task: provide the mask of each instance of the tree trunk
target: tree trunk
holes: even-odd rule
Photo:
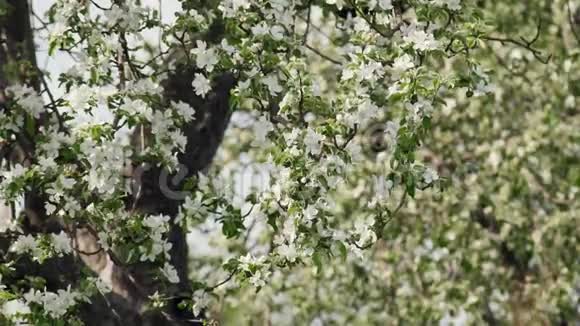
[[[87,325],[192,325],[192,313],[184,313],[177,308],[178,300],[171,304],[162,312],[144,312],[144,305],[148,296],[158,287],[149,279],[150,269],[145,265],[125,267],[116,262],[113,254],[100,249],[96,235],[89,227],[75,229],[73,236],[78,255],[61,258],[53,258],[41,265],[31,261],[20,261],[13,281],[30,274],[46,278],[47,289],[54,291],[79,281],[83,264],[113,287],[113,292],[105,297],[92,298],[92,304],[82,305],[80,317]],[[236,81],[231,74],[225,74],[215,80],[214,90],[205,100],[195,95],[191,87],[194,71],[191,67],[179,66],[164,85],[166,101],[184,101],[196,108],[196,119],[183,128],[188,141],[185,153],[178,157],[186,172],[178,180],[174,180],[175,175],[170,175],[165,171],[155,168],[134,175],[133,182],[142,187],[141,195],[132,199],[127,205],[142,213],[155,214],[165,214],[175,218],[183,198],[168,198],[166,190],[179,190],[185,178],[205,169],[209,166],[220,143],[230,118],[229,93]],[[41,78],[36,62],[28,1],[20,0],[7,0],[12,12],[0,20],[0,110],[7,110],[4,89],[14,83],[25,83],[39,91]],[[168,239],[173,245],[171,251],[172,263],[178,271],[180,282],[169,295],[187,297],[191,295],[188,279],[188,249],[186,241],[186,231],[172,223]],[[27,219],[25,232],[47,232],[43,194],[35,189],[25,193],[24,210]],[[2,147],[8,145],[0,143],[0,164],[29,163],[19,153],[23,151],[34,153],[34,144],[18,144],[19,148]],[[15,218],[10,206],[0,202],[0,218]],[[5,252],[10,244],[10,237],[1,240],[1,252]],[[14,66],[19,68],[16,75],[7,74]],[[177,181],[168,185],[166,180]],[[218,39],[214,34],[211,38]]]

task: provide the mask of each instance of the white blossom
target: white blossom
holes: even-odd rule
[[[453,315],[446,313],[443,317],[439,322],[439,326],[465,326],[469,325],[470,317],[468,313],[462,308]]]
[[[178,102],[171,102],[172,107],[173,107],[180,116],[186,123],[195,120],[195,110],[188,104],[184,102],[180,101]]]
[[[257,146],[261,146],[266,143],[266,139],[269,132],[273,130],[274,128],[271,122],[267,120],[264,116],[260,116],[258,120],[254,123],[253,129],[254,133],[254,140],[251,145]]]
[[[452,10],[456,11],[461,9],[461,0],[434,0],[434,4],[441,6],[445,6],[445,5],[451,10]]]
[[[392,0],[378,0],[378,4],[381,9],[385,10],[389,10],[393,9]]]
[[[8,184],[13,182],[17,179],[25,175],[25,174],[28,170],[20,164],[15,164],[8,170],[0,172],[0,175],[3,179],[4,177],[3,184]]]
[[[203,69],[209,72],[212,72],[214,67],[218,61],[218,57],[215,49],[211,48],[207,48],[206,42],[197,39],[196,44],[198,46],[191,51],[196,57],[196,64],[198,68]]]
[[[1,314],[7,317],[16,321],[24,319],[16,317],[21,316],[27,315],[31,313],[31,311],[27,304],[23,300],[19,299],[15,299],[4,302],[1,307]]]
[[[35,90],[28,86],[24,85],[13,85],[7,87],[6,91],[13,94],[14,98],[21,107],[29,114],[35,118],[39,118],[44,111],[44,104],[41,96],[38,95]]]
[[[324,137],[320,134],[311,128],[308,128],[306,134],[304,138],[304,143],[306,147],[307,151],[314,155],[317,155],[321,153],[322,143]]]
[[[71,242],[71,238],[63,231],[62,231],[58,234],[51,234],[52,239],[52,243],[55,251],[60,257],[64,254],[68,254],[72,252]]]
[[[402,28],[403,34],[403,40],[406,42],[411,43],[416,50],[424,51],[437,49],[439,47],[439,43],[432,34],[414,25],[410,25]]]
[[[289,244],[284,244],[280,245],[277,249],[277,251],[281,256],[285,258],[289,261],[291,262],[295,262],[298,255],[297,249],[293,243]]]
[[[179,283],[179,277],[175,268],[175,267],[170,264],[166,262],[161,270],[164,276],[167,278],[169,282],[174,283]]]
[[[70,286],[66,289],[58,289],[57,292],[44,291],[40,291],[32,289],[24,295],[27,304],[34,303],[40,304],[43,307],[44,311],[52,317],[57,319],[63,316],[72,307],[77,304],[77,300],[81,299],[82,296],[77,292],[73,291]]]
[[[262,83],[267,86],[268,89],[270,93],[274,96],[279,93],[282,92],[283,88],[282,87],[279,83],[278,79],[276,75],[269,75],[262,78]]]
[[[393,70],[397,75],[402,73],[410,69],[414,68],[414,65],[413,60],[411,56],[407,54],[405,54],[401,56],[396,58],[393,64],[392,68]]]
[[[153,121],[153,111],[145,101],[138,99],[136,100],[129,100],[119,107],[119,109],[128,113],[131,115],[137,115],[142,117],[148,121]]]
[[[309,221],[311,221],[316,218],[319,211],[316,207],[315,205],[308,205],[306,209],[304,211],[304,218]]]
[[[265,286],[269,276],[270,276],[271,272],[267,270],[258,270],[251,276],[249,280],[252,285],[256,287],[261,287]]]
[[[193,294],[193,312],[194,316],[199,316],[202,310],[206,308],[208,306],[209,302],[209,297],[207,293],[202,289],[198,289],[200,290],[196,290]]]
[[[430,168],[427,168],[424,173],[423,176],[424,181],[428,184],[430,184],[440,179],[439,178],[438,172]]]
[[[211,92],[211,86],[210,82],[203,74],[197,73],[196,72],[192,85],[194,89],[196,94],[202,97],[205,97],[207,93]]]
[[[36,240],[33,235],[27,234],[29,235],[21,235],[13,242],[11,246],[11,250],[19,254],[31,252],[36,252],[38,244],[37,244]]]

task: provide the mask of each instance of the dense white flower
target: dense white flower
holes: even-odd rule
[[[94,89],[85,84],[84,84],[77,87],[73,87],[68,94],[67,98],[72,109],[75,110],[83,110],[86,106],[88,102],[94,95]]]
[[[33,252],[37,250],[38,245],[34,236],[33,236],[29,234],[27,235],[21,235],[12,243],[11,248],[12,251],[22,254],[23,253]]]
[[[163,274],[168,280],[169,282],[174,283],[179,283],[179,277],[175,268],[175,267],[167,262],[166,261],[162,269],[161,270]]]
[[[281,26],[277,25],[275,25],[270,28],[270,34],[271,34],[273,39],[279,41],[283,39],[284,37],[284,30]]]
[[[27,304],[23,300],[19,299],[14,299],[5,302],[1,307],[1,314],[11,319],[18,320],[23,320],[15,316],[19,315],[26,315],[31,313],[31,311]]]
[[[375,233],[372,228],[372,222],[368,220],[364,219],[360,219],[355,222],[354,228],[355,226],[355,232],[359,237],[356,244],[360,247],[363,247],[371,243],[375,242],[377,238]]]
[[[74,306],[81,297],[79,293],[72,290],[70,286],[66,289],[59,289],[56,293],[44,290],[42,291],[31,289],[24,295],[24,299],[26,300],[27,304],[34,303],[41,305],[45,312],[54,318],[58,318],[66,314],[69,309]]]
[[[178,102],[171,102],[172,106],[175,110],[185,122],[189,122],[195,119],[194,114],[195,116],[195,110],[188,104],[184,102],[180,101]]]
[[[424,173],[423,176],[424,181],[428,184],[430,184],[439,179],[439,175],[438,175],[437,171],[434,170],[430,168],[427,168]]]
[[[198,68],[203,69],[209,72],[212,72],[214,67],[218,61],[218,57],[217,53],[214,48],[207,48],[206,42],[197,39],[196,44],[198,46],[191,51],[196,57],[196,64]]]
[[[143,225],[144,225],[153,230],[160,230],[164,231],[167,230],[167,224],[170,218],[168,216],[161,214],[157,215],[151,215],[146,217],[143,221]]]
[[[273,130],[274,128],[271,122],[267,120],[265,116],[260,116],[253,126],[254,136],[254,140],[251,145],[257,146],[261,146],[266,143],[266,139],[269,132]]]
[[[52,242],[54,249],[59,256],[61,256],[64,254],[68,254],[72,252],[71,242],[71,238],[63,231],[62,231],[58,234],[51,234]]]
[[[196,73],[194,79],[192,83],[192,87],[194,88],[195,92],[198,96],[205,97],[207,93],[211,92],[211,86],[210,82],[203,74],[197,73]]]
[[[172,114],[169,110],[163,111],[154,111],[151,128],[151,132],[155,135],[159,137],[158,139],[162,139],[174,125],[174,122],[172,118]]]
[[[249,9],[251,5],[251,2],[247,0],[223,0],[225,1],[220,1],[218,8],[221,12],[222,11],[225,17],[233,17],[239,12],[237,11],[245,10]]]
[[[261,80],[264,85],[266,85],[271,95],[275,96],[283,90],[282,86],[279,84],[278,77],[275,75],[271,74],[264,77]]]
[[[198,290],[196,290],[193,294],[193,308],[192,306],[194,316],[199,316],[202,310],[208,306],[209,302],[209,297],[206,291],[202,289]]]
[[[489,303],[489,307],[493,314],[504,319],[508,309],[506,304],[509,299],[509,293],[496,289],[495,288],[492,292]]]
[[[42,303],[43,293],[44,292],[31,288],[28,292],[23,295],[23,297],[26,301],[27,304],[36,303]]]
[[[45,292],[42,301],[44,305],[44,310],[54,318],[58,318],[65,314],[68,310],[70,308],[76,304],[76,300],[79,298],[79,294],[71,290],[70,285],[66,290],[60,289],[56,293],[50,292]]]
[[[392,0],[378,0],[378,4],[381,9],[385,10],[389,10],[393,9]]]
[[[323,136],[311,128],[308,128],[306,134],[304,138],[304,144],[306,147],[307,151],[314,155],[317,155],[321,153],[322,143],[321,143],[324,138]]]
[[[316,207],[315,205],[308,205],[303,214],[304,214],[304,218],[309,221],[310,221],[316,218],[319,211]]]
[[[61,187],[66,190],[71,190],[77,182],[72,178],[68,178],[63,175],[59,176],[59,182]]]
[[[344,81],[352,79],[356,75],[355,70],[348,66],[343,69],[341,77],[341,80]]]
[[[548,44],[557,56],[540,69],[533,58],[536,53],[509,42],[493,42],[485,35],[499,35],[481,17],[497,18],[500,22],[518,10],[509,6],[477,8],[472,2],[456,0],[417,0],[402,8],[393,0],[352,1],[358,8],[337,14],[347,1],[331,0],[308,4],[285,0],[223,0],[201,14],[188,6],[171,18],[171,9],[155,12],[142,1],[111,2],[104,10],[82,0],[57,0],[50,14],[50,49],[67,48],[73,57],[65,75],[51,74],[41,95],[28,86],[6,91],[8,110],[0,110],[0,147],[9,149],[29,135],[35,151],[11,171],[0,168],[0,194],[19,207],[21,194],[38,185],[47,197],[43,204],[50,216],[68,223],[90,222],[98,232],[99,243],[107,250],[122,245],[129,263],[141,259],[166,283],[184,282],[171,262],[168,230],[178,226],[191,233],[192,277],[207,284],[191,296],[194,313],[218,311],[222,305],[245,314],[242,322],[281,325],[321,325],[421,323],[426,320],[444,325],[475,324],[486,311],[481,309],[481,296],[487,294],[487,306],[499,323],[514,322],[504,290],[513,288],[513,267],[501,265],[503,242],[534,251],[527,266],[540,273],[520,290],[547,289],[534,298],[534,307],[545,313],[546,320],[559,319],[560,310],[574,311],[578,296],[578,274],[559,253],[575,244],[566,237],[574,227],[578,189],[573,182],[577,174],[554,156],[577,157],[580,147],[573,141],[576,129],[574,53],[568,51],[570,40],[550,42],[550,32],[535,47]],[[134,186],[142,167],[174,171],[191,136],[188,123],[196,118],[193,103],[209,110],[194,126],[218,148],[216,153],[192,153],[204,174],[178,181],[189,195],[169,216],[148,210],[147,189]],[[67,322],[76,316],[75,303],[90,295],[112,291],[108,268],[87,282],[74,282],[75,291],[30,290],[22,299],[36,315],[29,322],[40,320],[41,314]],[[8,258],[16,260],[21,252],[37,260],[74,251],[65,232],[27,235],[15,239]],[[195,101],[186,100],[187,92],[168,99],[162,87],[186,59],[199,74],[189,73]],[[455,170],[468,173],[449,184],[462,186],[442,194],[426,186],[440,183],[435,167],[460,159]],[[483,214],[511,220],[494,231],[483,225],[465,228],[474,208],[482,206]],[[162,286],[143,306],[161,310],[174,285]],[[227,27],[218,40],[201,41],[216,20]],[[235,107],[230,125],[222,138],[221,108]],[[136,148],[131,135],[136,125],[144,125],[146,143]],[[471,280],[465,261],[481,269],[476,281],[456,285],[458,279]],[[7,300],[19,298],[22,288],[0,285]],[[464,52],[452,39],[480,35]],[[501,58],[510,68],[525,68],[525,77],[497,66]],[[18,219],[12,217],[4,228],[19,236]],[[523,183],[529,196],[514,196],[513,186]],[[48,120],[33,125],[29,116],[44,112]],[[53,104],[45,89],[60,82]],[[561,15],[554,15],[547,27],[562,26]],[[532,240],[534,245],[516,243],[522,232]],[[230,222],[236,223],[236,239],[227,238]],[[374,139],[385,143],[384,150],[374,152]],[[182,46],[193,47],[187,58],[178,53]],[[384,310],[390,294],[394,294],[397,303]],[[313,265],[319,257],[324,257],[324,269]],[[246,192],[260,178],[261,189]],[[431,296],[424,296],[421,282],[428,285]],[[230,85],[222,70],[235,76]],[[2,272],[12,274],[9,260]],[[126,204],[141,195],[135,206]],[[418,303],[425,309],[413,314]]]
[[[251,276],[249,280],[252,285],[256,287],[261,287],[265,286],[269,276],[270,276],[271,272],[267,270],[258,270]]]
[[[325,0],[326,3],[332,5],[336,5],[337,8],[341,10],[345,3],[345,1],[343,0]]]
[[[370,27],[366,20],[362,19],[364,18],[356,17],[355,19],[354,30],[357,32],[366,32],[370,31]]]
[[[369,99],[367,99],[357,107],[357,111],[355,117],[357,124],[361,127],[365,128],[374,120],[379,116],[380,112],[380,108],[374,103]]]
[[[146,247],[142,246],[140,248],[142,253],[140,259],[142,261],[150,261],[154,262],[158,257],[159,255],[163,254],[164,257],[169,258],[169,251],[172,247],[172,243],[168,242],[163,236],[161,232],[162,229],[157,229],[150,237],[151,242],[150,247]]]
[[[220,45],[223,50],[229,55],[233,55],[237,52],[236,48],[228,43],[227,39],[223,38],[220,44]]]
[[[439,322],[439,326],[464,326],[469,325],[470,317],[468,313],[462,308],[453,315],[449,314],[449,312],[445,314],[441,320]]]
[[[416,50],[424,51],[437,49],[439,47],[439,43],[432,34],[422,29],[418,28],[414,25],[410,25],[402,28],[403,36],[403,40],[406,42],[411,43]]]
[[[404,55],[397,57],[394,62],[392,68],[393,70],[397,75],[410,69],[414,68],[414,65],[413,60],[411,56],[407,54],[404,54]]]
[[[284,244],[280,245],[277,249],[278,254],[291,262],[294,262],[298,256],[298,253],[296,248],[294,244],[292,243],[290,244]]]
[[[204,215],[206,211],[206,209],[203,204],[203,199],[202,194],[198,192],[194,197],[190,196],[186,197],[185,200],[184,204],[182,206],[186,214],[190,214],[194,216]]]
[[[39,118],[40,114],[44,112],[44,104],[41,96],[37,94],[35,90],[28,86],[24,85],[14,85],[6,87],[6,91],[13,94],[14,98],[21,107],[28,113],[35,118]]]
[[[420,99],[414,103],[407,103],[406,106],[414,122],[417,123],[421,121],[425,117],[429,117],[433,110],[432,103],[424,99]]]
[[[247,253],[247,254],[238,258],[239,265],[237,266],[242,270],[250,271],[250,268],[251,264],[254,264],[255,259],[251,253]]]
[[[16,178],[17,179],[23,176],[28,170],[20,164],[16,164],[12,166],[10,170],[7,170],[0,172],[0,177],[4,178],[3,183],[8,184],[14,182]]]
[[[119,107],[119,109],[126,112],[131,115],[137,115],[144,118],[148,121],[153,121],[153,111],[145,101],[138,99],[136,100],[127,100],[124,104]]]
[[[360,70],[360,77],[364,80],[375,82],[379,77],[380,79],[384,74],[384,68],[381,63],[377,62],[373,60],[371,60],[367,63],[362,65],[361,69]]]
[[[269,29],[268,25],[264,22],[260,22],[260,23],[256,25],[251,28],[251,31],[254,36],[263,36],[268,34],[269,33]]]
[[[456,11],[461,9],[461,0],[434,0],[434,4],[441,6],[445,6],[446,5],[450,10],[454,10]]]
[[[146,7],[139,6],[132,2],[126,2],[121,6],[114,4],[111,9],[105,12],[105,16],[108,18],[107,25],[111,27],[118,23],[120,27],[125,29],[132,30],[136,30],[140,27],[142,20],[142,16],[145,15],[147,10]]]
[[[127,87],[128,91],[134,94],[139,95],[147,94],[154,95],[160,95],[164,89],[160,85],[149,78],[143,78],[135,81],[129,81]],[[99,96],[105,98],[115,93],[109,88],[103,88],[103,87],[99,89]]]

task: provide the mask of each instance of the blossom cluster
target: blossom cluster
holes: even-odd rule
[[[511,309],[514,288],[527,287],[521,296],[537,292],[538,309],[548,307],[550,317],[578,310],[578,271],[574,255],[557,255],[558,250],[579,244],[572,234],[577,221],[578,171],[568,167],[580,153],[572,131],[578,122],[574,114],[568,127],[553,110],[551,99],[529,99],[520,84],[504,85],[510,78],[490,65],[494,57],[527,84],[545,72],[517,73],[518,65],[530,65],[528,57],[504,49],[505,44],[533,46],[533,41],[501,40],[500,50],[484,45],[495,9],[469,0],[337,0],[315,1],[259,0],[225,0],[213,5],[181,0],[181,9],[168,24],[156,9],[132,0],[101,6],[97,1],[57,0],[47,15],[50,29],[49,53],[68,52],[75,62],[58,77],[60,98],[21,82],[6,88],[8,110],[0,110],[0,144],[19,145],[23,137],[35,145],[24,159],[0,172],[0,199],[13,207],[31,188],[45,195],[44,213],[64,229],[58,233],[28,232],[22,217],[0,222],[0,231],[13,238],[7,262],[0,266],[1,278],[18,277],[11,265],[21,257],[31,257],[35,265],[70,255],[106,254],[125,266],[152,266],[160,284],[145,307],[160,310],[171,301],[164,292],[176,284],[190,283],[191,292],[179,307],[210,318],[235,320],[240,309],[248,310],[241,319],[251,325],[268,317],[271,324],[418,324],[461,325],[492,320],[516,322]],[[227,101],[233,117],[211,166],[177,184],[180,204],[175,216],[135,209],[134,199],[143,196],[143,187],[130,179],[148,168],[176,172],[188,147],[188,127],[210,123],[204,109],[182,101],[167,101],[166,79],[186,65],[191,71],[186,87],[199,103]],[[63,319],[73,322],[77,305],[116,290],[102,274],[62,289],[48,289],[30,279],[0,290],[1,318],[17,323]],[[551,87],[564,106],[573,111],[575,99],[557,92],[577,91],[572,82],[579,79],[570,59],[548,65]],[[191,234],[191,280],[183,280],[172,262],[173,245],[168,238],[176,229]],[[259,166],[267,177],[238,186],[228,173],[244,164]],[[82,228],[99,240],[95,253],[82,253],[74,236]],[[217,83],[224,74],[235,76],[234,88],[225,96]],[[554,279],[544,292],[540,287],[540,277]],[[144,35],[159,34],[153,47]],[[568,82],[555,77],[562,71],[571,76]],[[522,122],[530,130],[521,130],[511,120]],[[521,106],[525,117],[511,117]],[[521,95],[513,100],[506,96],[512,91]],[[565,159],[553,163],[553,152]],[[543,163],[552,168],[537,173]],[[201,254],[204,240],[209,253]],[[536,113],[527,106],[543,108]]]

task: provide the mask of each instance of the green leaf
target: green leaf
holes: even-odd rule
[[[0,301],[7,301],[12,300],[18,297],[16,295],[6,291],[0,291]]]

